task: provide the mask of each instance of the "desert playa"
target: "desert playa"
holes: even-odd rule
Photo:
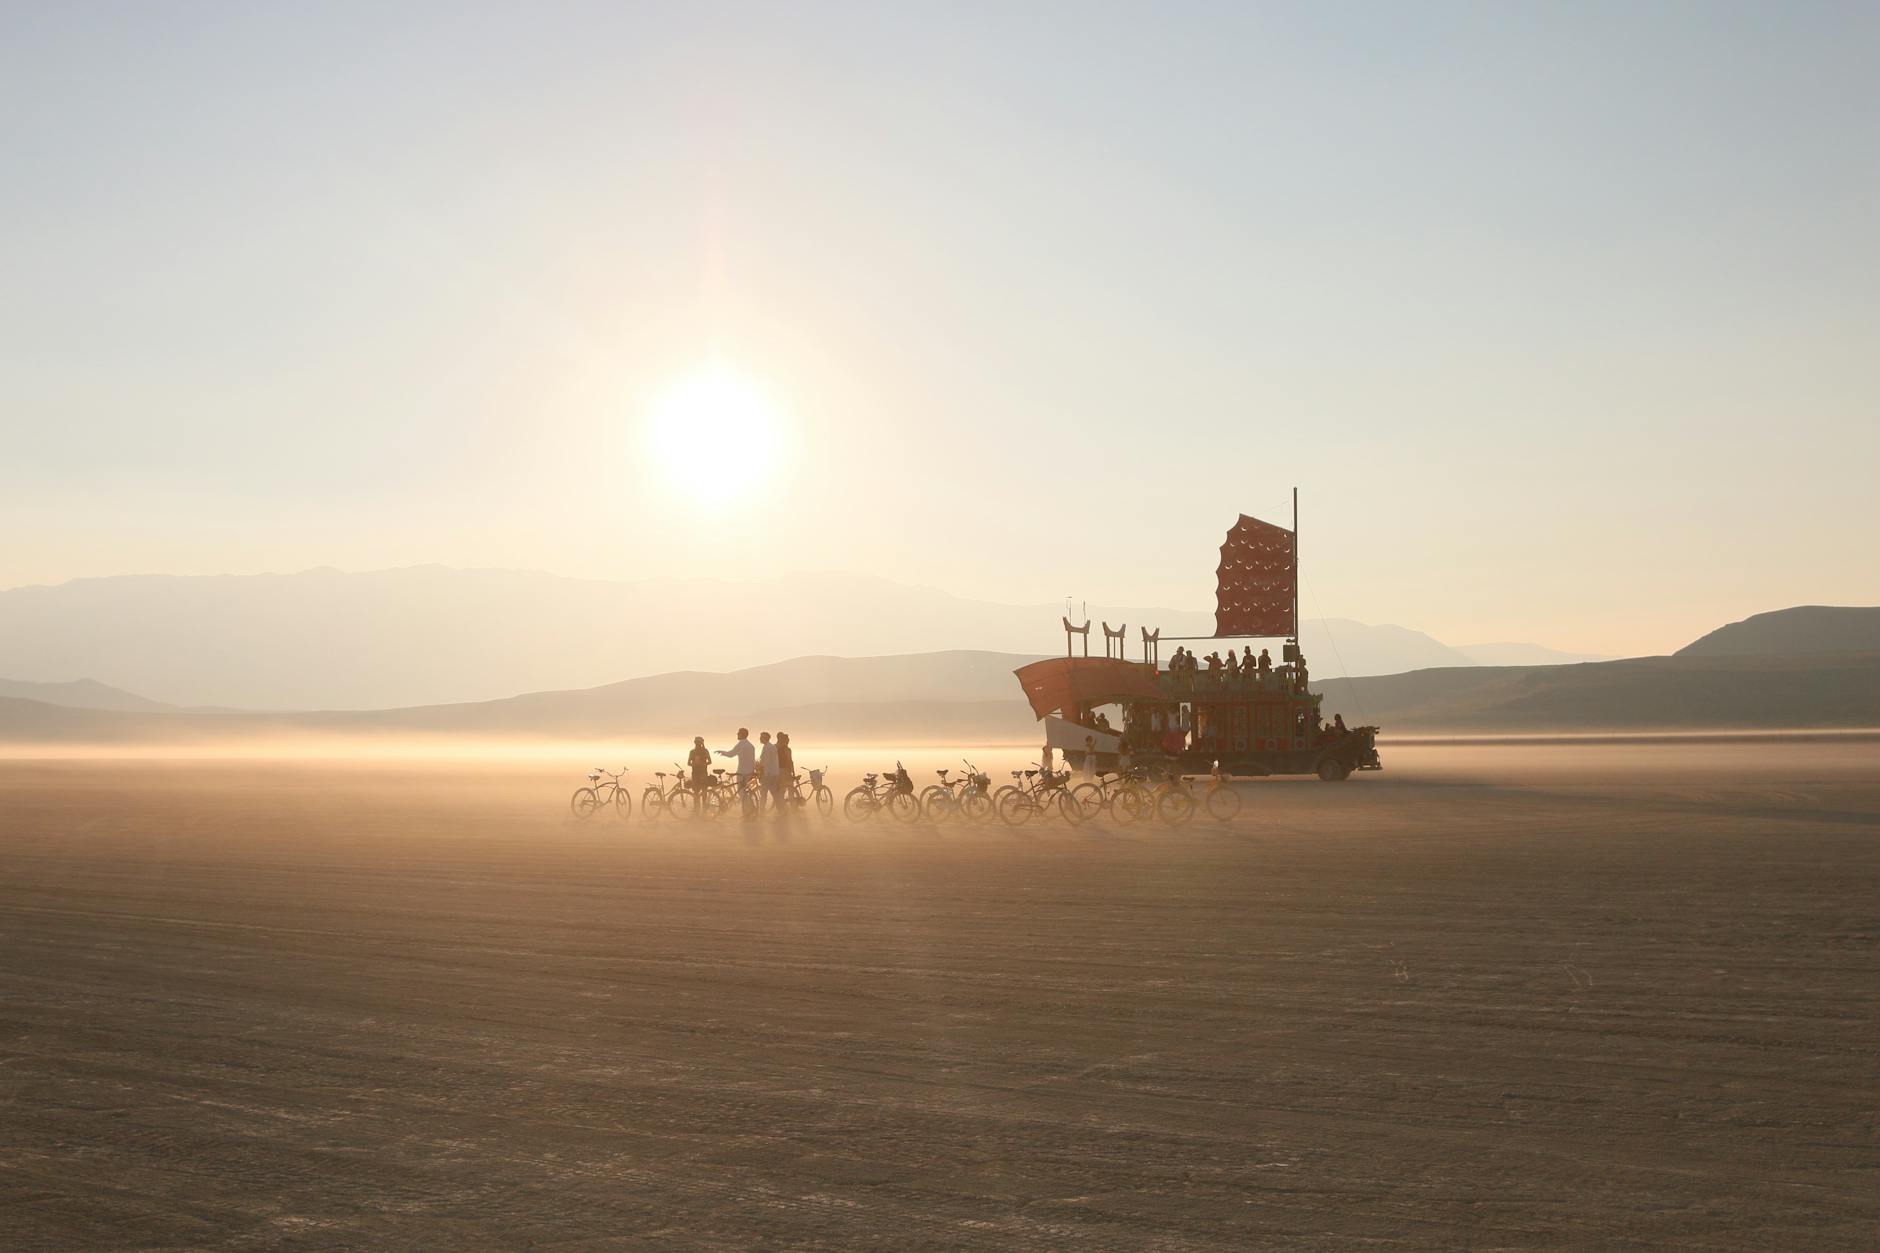
[[[0,770],[0,1244],[8,1248],[833,1246],[1713,1248],[1871,1249],[1880,1226],[1880,777],[1872,738],[1789,742],[1387,747],[1388,771],[1346,786],[1260,780],[1232,825],[1167,829],[603,824],[566,818],[566,771],[478,764],[9,761]]]

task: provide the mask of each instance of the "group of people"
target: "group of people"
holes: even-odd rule
[[[757,776],[764,791],[771,799],[779,816],[785,812],[781,803],[783,786],[794,776],[794,761],[788,733],[778,732],[774,739],[771,732],[761,732],[759,744],[750,742],[748,728],[739,727],[735,743],[729,749],[717,750],[717,756],[736,759],[736,777],[741,788],[748,785],[753,776]],[[687,758],[692,788],[702,790],[709,781],[713,752],[706,746],[704,737],[698,736]]]
[[[1212,681],[1219,682],[1223,675],[1229,682],[1256,675],[1263,683],[1275,668],[1268,649],[1263,648],[1256,658],[1250,646],[1245,646],[1238,656],[1230,646],[1224,655],[1214,652],[1203,658],[1179,645],[1169,663],[1169,673],[1190,679],[1204,669]],[[1296,660],[1290,664],[1290,674],[1294,685],[1300,692],[1307,690],[1307,672],[1303,653],[1296,653]]]

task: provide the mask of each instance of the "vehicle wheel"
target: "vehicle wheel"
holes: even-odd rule
[[[1056,808],[1062,818],[1070,825],[1080,825],[1085,819],[1085,811],[1079,801],[1067,790],[1059,790],[1056,800]]]
[[[815,805],[821,817],[826,818],[832,814],[834,806],[833,791],[826,785],[818,787],[815,792]]]
[[[1242,806],[1242,798],[1237,790],[1230,784],[1222,784],[1210,788],[1206,797],[1206,806],[1210,815],[1218,821],[1228,821],[1237,816]]]
[[[896,791],[888,799],[885,807],[891,816],[904,824],[910,824],[919,819],[922,812],[920,801],[912,793]]]
[[[633,807],[630,792],[624,788],[616,788],[613,798],[613,802],[617,815],[623,820],[630,819]]]
[[[1337,758],[1325,757],[1318,763],[1317,774],[1320,780],[1329,782],[1342,781],[1348,777],[1349,771]]]
[[[1014,788],[1002,794],[997,803],[996,812],[1002,821],[1011,826],[1021,826],[1032,816],[1035,806],[1030,795],[1018,789]]]
[[[643,791],[641,802],[642,811],[647,820],[657,819],[665,808],[665,799],[663,794],[656,785],[649,785]]]
[[[578,789],[573,793],[570,803],[571,812],[575,818],[585,820],[591,817],[598,808],[600,804],[596,790],[590,787]]]
[[[662,810],[671,817],[682,820],[700,816],[701,806],[698,793],[687,788],[679,788],[667,794],[662,801]]]
[[[865,786],[856,786],[845,798],[843,808],[845,816],[850,822],[860,822],[874,815],[877,809],[876,801]]]
[[[720,789],[714,788],[699,794],[700,812],[705,819],[716,819],[722,816],[726,808],[727,800],[725,793]]]
[[[993,816],[994,808],[990,798],[984,791],[972,790],[963,795],[960,804],[960,812],[967,821],[982,822]]]
[[[1132,823],[1143,817],[1151,808],[1149,797],[1140,787],[1129,785],[1114,791],[1108,802],[1108,807],[1113,820],[1124,825]]]
[[[1082,818],[1094,818],[1100,815],[1104,808],[1105,801],[1102,789],[1098,784],[1086,782],[1078,785],[1067,794],[1080,810]]]
[[[932,822],[944,821],[953,815],[952,795],[949,789],[936,785],[930,785],[922,791],[919,803],[922,815]]]
[[[1184,788],[1169,788],[1159,799],[1156,806],[1157,816],[1164,822],[1172,826],[1184,825],[1192,819],[1196,806],[1193,796]]]

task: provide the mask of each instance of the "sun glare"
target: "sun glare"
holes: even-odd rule
[[[675,495],[702,505],[719,505],[740,499],[763,487],[775,474],[783,444],[778,415],[755,388],[724,371],[715,369],[680,382],[659,399],[649,428],[665,486]]]

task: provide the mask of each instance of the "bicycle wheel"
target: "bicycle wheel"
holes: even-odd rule
[[[592,816],[599,806],[600,802],[595,789],[589,787],[575,790],[570,801],[570,808],[575,818],[585,820]]]
[[[1060,789],[1057,794],[1055,807],[1060,816],[1070,825],[1079,825],[1084,821],[1085,813],[1079,801],[1067,790]]]
[[[1081,811],[1084,818],[1092,818],[1098,816],[1104,808],[1105,802],[1102,788],[1098,784],[1085,782],[1070,790],[1068,794]]]
[[[910,824],[921,818],[922,808],[917,797],[910,792],[894,791],[888,799],[885,806],[891,816],[904,824]]]
[[[845,816],[851,823],[857,823],[875,815],[878,808],[874,795],[864,786],[859,785],[850,791],[844,799],[843,810]]]
[[[930,822],[942,822],[953,816],[954,808],[950,790],[938,785],[931,785],[922,791],[919,803],[922,815]]]
[[[1210,815],[1218,821],[1229,821],[1238,814],[1242,805],[1242,799],[1237,789],[1229,784],[1216,784],[1209,789],[1206,796],[1206,806]]]
[[[677,819],[686,819],[700,816],[702,812],[700,794],[688,788],[676,788],[665,796],[662,806],[665,813]]]
[[[1030,819],[1037,807],[1029,794],[1015,788],[1003,794],[997,804],[996,811],[1000,819],[1008,825],[1016,827],[1022,825]]]
[[[665,807],[665,797],[657,785],[648,785],[643,791],[641,802],[641,807],[644,815],[649,820],[658,818]]]
[[[1156,814],[1164,822],[1172,826],[1184,825],[1191,820],[1195,812],[1196,804],[1192,794],[1184,788],[1177,787],[1166,790],[1157,801]]]
[[[990,797],[983,790],[973,789],[966,792],[959,804],[960,813],[967,821],[982,822],[993,816],[994,808]]]
[[[833,813],[834,803],[833,792],[826,784],[817,788],[815,792],[815,804],[820,816],[827,819]]]
[[[616,787],[613,797],[613,804],[617,814],[622,820],[630,819],[632,812],[632,799],[629,791],[624,787]]]
[[[1108,800],[1108,809],[1113,820],[1124,825],[1137,821],[1151,811],[1152,807],[1148,794],[1139,786],[1130,783],[1116,790]]]

